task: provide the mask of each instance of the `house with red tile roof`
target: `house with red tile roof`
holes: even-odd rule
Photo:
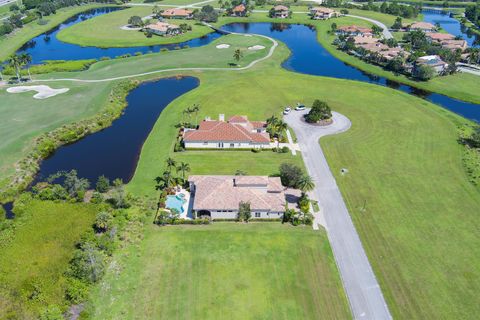
[[[426,22],[414,22],[407,27],[407,31],[412,31],[419,30],[424,32],[427,33],[436,31],[438,29],[433,24]]]
[[[431,32],[431,33],[426,34],[426,38],[432,42],[435,42],[440,43],[441,41],[450,40],[454,40],[455,38],[456,37],[450,34],[446,33]]]
[[[227,121],[223,121],[223,114],[219,120],[206,120],[202,121],[197,129],[186,129],[183,135],[183,142],[186,149],[201,149],[205,148],[214,149],[229,149],[234,148],[238,149],[267,148],[271,148],[270,143],[270,137],[266,130],[266,122],[260,121],[249,121],[246,116],[233,116]]]
[[[312,19],[317,20],[326,20],[335,17],[339,16],[338,12],[332,9],[323,7],[314,7],[310,9],[310,14]]]
[[[158,23],[150,24],[145,26],[144,29],[145,30],[157,35],[164,36],[171,36],[180,34],[182,31],[180,27],[176,25],[167,23],[165,22],[156,22]]]
[[[359,36],[372,36],[374,31],[370,28],[362,27],[354,25],[350,25],[348,26],[339,26],[336,31],[338,35]]]
[[[246,5],[242,3],[236,6],[231,9],[231,16],[244,17],[247,15],[247,7],[245,6]]]
[[[270,16],[274,18],[280,18],[282,19],[287,18],[290,16],[290,12],[289,8],[283,5],[275,5],[270,11]]]
[[[254,176],[245,176],[195,175],[189,177],[190,190],[193,201],[192,208],[195,217],[202,217],[207,216],[214,220],[217,219],[237,219],[240,202],[249,202],[252,215],[252,219],[259,218],[268,219],[281,218],[285,212],[286,196],[287,189],[281,185],[280,177]]]
[[[193,11],[191,10],[186,9],[182,8],[173,8],[171,9],[167,9],[163,11],[160,15],[164,18],[179,19],[192,19],[193,17]]]

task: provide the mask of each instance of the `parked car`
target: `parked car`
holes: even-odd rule
[[[301,111],[305,110],[305,105],[299,104],[298,103],[295,109],[297,111]]]
[[[291,108],[290,107],[286,107],[283,112],[284,115],[287,115],[291,112]]]

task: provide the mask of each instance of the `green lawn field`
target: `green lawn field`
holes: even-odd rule
[[[31,201],[28,206],[25,213],[16,222],[16,228],[10,241],[5,245],[5,240],[9,238],[4,231],[0,232],[0,304],[0,319],[32,319],[39,309],[50,304],[61,304],[64,300],[65,279],[63,275],[67,268],[75,248],[75,244],[83,233],[90,228],[95,216],[96,210],[95,206],[80,204],[57,203],[42,201]]]
[[[171,19],[167,22],[178,25],[186,23],[192,26],[192,30],[178,36],[169,37],[155,36],[148,38],[140,31],[134,31],[122,30],[121,27],[127,25],[128,19],[132,16],[137,16],[144,17],[152,14],[153,7],[149,6],[137,6],[100,16],[94,19],[90,19],[62,30],[58,34],[58,39],[65,42],[79,44],[83,46],[112,47],[139,46],[144,46],[183,42],[191,39],[200,37],[213,31],[213,30],[192,20]],[[166,7],[161,8],[166,10]]]
[[[342,289],[326,234],[322,231],[317,233],[309,228],[297,228],[277,223],[252,223],[248,224],[226,223],[218,223],[208,226],[159,228],[152,226],[147,230],[144,241],[121,255],[115,257],[115,264],[121,273],[111,270],[93,294],[92,319],[256,319],[347,319],[351,317],[345,295]]]

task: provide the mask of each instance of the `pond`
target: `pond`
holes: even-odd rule
[[[462,27],[459,21],[454,18],[450,17],[450,12],[444,12],[442,13],[425,10],[422,13],[424,17],[424,21],[434,24],[434,25],[438,23],[445,31],[455,36],[462,36],[467,42],[469,46],[479,46],[474,44],[475,40],[476,40],[477,36],[473,34],[468,34]]]
[[[193,47],[203,46],[220,37],[220,33],[211,33],[203,37],[194,39],[180,43],[163,45],[132,47],[106,48],[92,47],[85,47],[73,44],[63,42],[57,39],[58,32],[63,29],[89,19],[115,11],[123,9],[116,7],[108,7],[106,8],[92,9],[74,16],[58,26],[44,34],[37,36],[28,42],[18,50],[18,53],[27,53],[31,55],[32,59],[32,64],[38,64],[46,60],[72,60],[99,59],[102,57],[107,57],[114,58],[126,54],[134,55],[135,53],[140,52],[144,54],[150,52],[157,52],[164,48],[172,50],[178,47],[182,47],[186,46]],[[138,32],[136,31],[127,31],[130,32]]]
[[[87,178],[93,185],[99,176],[104,175],[111,180],[119,178],[126,182],[130,180],[134,172],[142,146],[145,141],[163,109],[176,98],[197,87],[199,83],[198,78],[188,77],[168,78],[142,84],[130,92],[127,98],[128,105],[121,117],[114,121],[110,127],[86,137],[69,145],[60,147],[56,152],[42,162],[35,182],[43,180],[50,175],[59,171],[75,169],[80,177]]]

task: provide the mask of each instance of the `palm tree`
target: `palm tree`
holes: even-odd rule
[[[276,126],[277,132],[279,139],[283,139],[283,135],[286,130],[288,129],[288,125],[283,121],[280,120],[277,124]]]
[[[238,63],[243,56],[243,54],[241,50],[240,49],[236,49],[234,52],[233,57],[237,62]]]
[[[307,175],[303,175],[299,181],[298,182],[298,187],[304,194],[308,192],[313,190],[315,187],[315,185],[311,176]]]
[[[9,61],[8,63],[10,67],[14,68],[16,73],[17,79],[17,81],[20,81],[20,73],[21,61],[20,56],[15,54],[16,55],[12,55],[9,59]]]
[[[196,125],[198,125],[198,113],[200,110],[200,106],[198,104],[194,104],[192,107],[192,112],[194,112],[196,117]]]
[[[469,53],[468,62],[471,64],[476,64],[479,62],[480,58],[480,49],[476,48],[471,48]]]
[[[171,172],[172,168],[174,168],[176,165],[176,161],[173,159],[169,157],[166,161],[167,168],[168,172]]]
[[[27,68],[30,79],[31,80],[30,72],[28,66],[32,61],[32,56],[26,53],[22,53],[20,56],[21,65],[27,65]]]
[[[191,170],[189,164],[182,161],[176,169],[177,172],[181,172],[182,174],[182,178],[184,182],[185,180],[185,173],[190,171]]]

